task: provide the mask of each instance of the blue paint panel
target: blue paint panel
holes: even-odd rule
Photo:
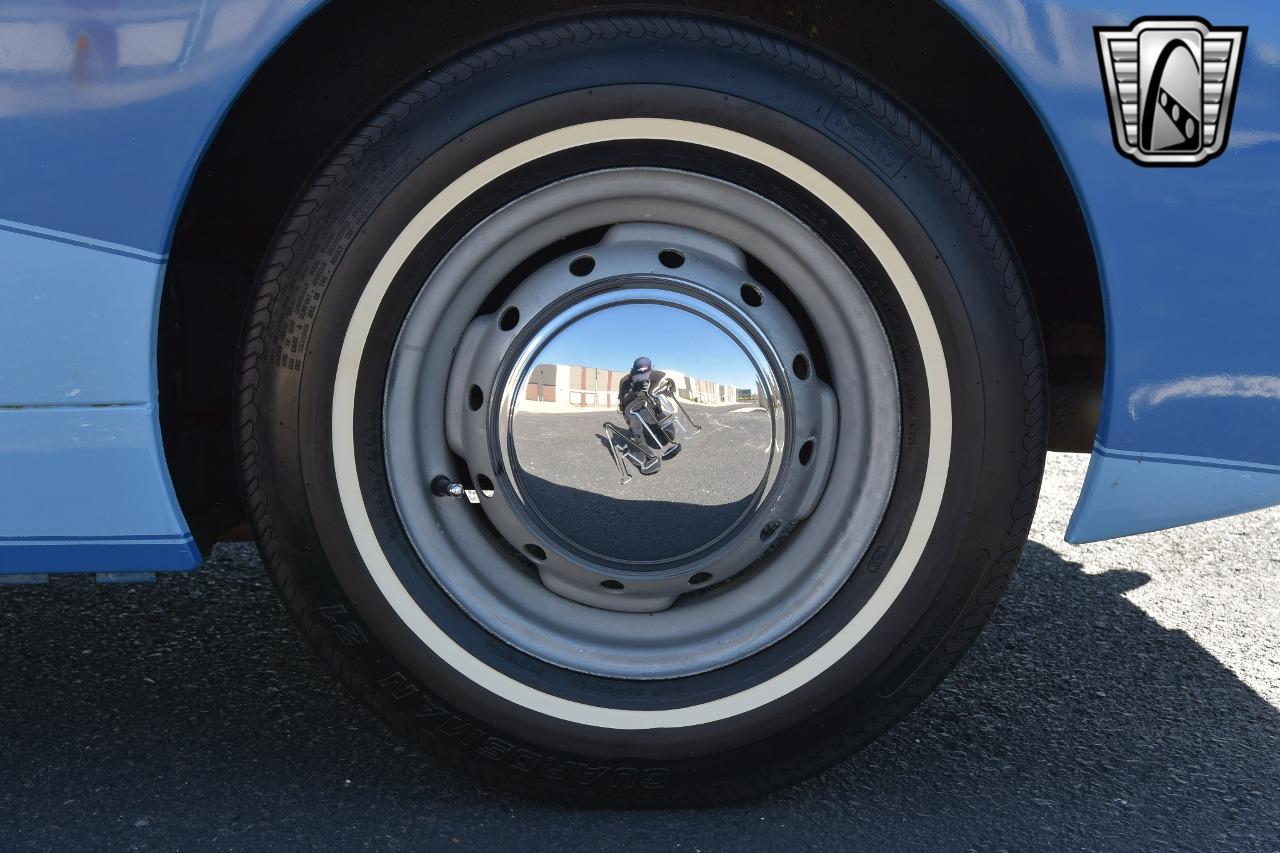
[[[154,405],[144,404],[123,406],[34,408],[0,411],[0,538],[39,537],[185,536],[189,533],[171,496],[167,469],[160,448]]]
[[[34,539],[0,539],[0,575],[33,573],[43,574],[83,572],[142,572],[192,570],[201,564],[200,552],[190,535],[183,537],[122,537],[63,540],[38,538]]]
[[[161,257],[131,249],[8,222],[0,224],[0,306],[0,432],[0,573],[83,571],[176,570],[192,568],[200,562],[174,497],[160,440],[155,401],[154,363],[156,318],[163,268]]]
[[[132,0],[126,3],[67,0],[17,0],[0,4],[0,331],[0,572],[167,570],[191,568],[199,562],[175,499],[163,455],[156,416],[155,333],[164,258],[180,203],[206,145],[239,91],[265,58],[320,0]]]
[[[0,5],[0,188],[0,218],[82,235],[158,253],[166,253],[178,207],[205,146],[239,90],[265,58],[320,0],[131,0],[125,3],[78,0],[11,0]]]
[[[1226,466],[1220,460],[1121,453],[1096,445],[1081,501],[1067,531],[1066,540],[1074,544],[1097,541],[1140,532],[1152,531],[1245,512],[1280,504],[1280,467]]]
[[[1260,469],[1280,464],[1280,281],[1280,4],[1245,0],[1216,0],[1212,3],[1170,0],[1154,7],[1144,0],[945,0],[945,4],[992,50],[1036,108],[1066,165],[1081,201],[1101,268],[1108,334],[1107,374],[1098,444],[1115,452],[1199,459],[1195,475],[1126,477],[1119,492],[1103,481],[1121,464],[1095,454],[1077,512],[1076,529],[1119,536],[1233,513],[1280,501],[1280,492],[1258,487],[1258,477],[1240,475],[1240,462]],[[1228,147],[1220,157],[1197,168],[1147,168],[1128,161],[1114,149],[1092,27],[1125,24],[1150,14],[1207,16],[1213,25],[1249,27]],[[1228,473],[1216,478],[1203,472],[1206,462]],[[1195,481],[1214,487],[1205,493],[1190,487]]]
[[[163,268],[158,256],[127,254],[126,248],[72,242],[70,235],[24,229],[16,223],[0,222],[0,257],[4,260],[0,282],[0,400],[0,407],[121,403],[145,403],[154,399],[154,362],[156,319]],[[17,484],[0,482],[0,493],[15,488]],[[5,444],[4,432],[0,432],[0,448]]]

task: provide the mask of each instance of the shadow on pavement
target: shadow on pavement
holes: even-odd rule
[[[988,630],[954,674],[908,719],[859,756],[796,788],[745,806],[698,812],[579,812],[550,808],[484,790],[406,747],[337,689],[290,628],[248,547],[229,546],[195,576],[162,578],[154,587],[97,587],[83,579],[59,579],[46,588],[0,588],[0,827],[3,849],[134,848],[675,849],[1045,850],[1274,849],[1280,845],[1280,715],[1187,635],[1163,628],[1123,596],[1149,578],[1136,571],[1090,575],[1032,542],[1018,576]]]

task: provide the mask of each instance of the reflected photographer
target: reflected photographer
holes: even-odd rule
[[[701,429],[692,423],[676,395],[675,383],[662,371],[654,369],[649,357],[641,356],[634,360],[631,371],[619,384],[619,411],[627,419],[627,432],[608,422],[604,424],[613,458],[625,483],[631,479],[625,462],[629,462],[643,474],[657,473],[663,460],[673,458],[683,448],[676,436],[692,437]]]

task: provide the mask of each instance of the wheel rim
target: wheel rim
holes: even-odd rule
[[[384,447],[397,512],[429,573],[472,618],[508,644],[548,662],[595,675],[651,679],[688,675],[731,664],[785,637],[813,616],[851,575],[885,511],[896,466],[899,400],[889,343],[859,283],[820,238],[789,213],[743,188],[717,179],[674,170],[628,168],[577,175],[514,200],[464,237],[425,282],[423,295],[491,283],[538,250],[575,232],[610,226],[598,243],[549,261],[513,288],[497,312],[473,317],[445,369],[427,356],[439,315],[416,301],[396,343],[386,390]],[[606,419],[625,428],[615,392],[595,384],[597,399],[548,400],[540,387],[561,388],[564,368],[614,368],[606,387],[624,370],[608,331],[648,325],[678,329],[679,335],[649,331],[636,356],[659,352],[653,363],[685,379],[671,442],[648,442],[661,467],[647,476],[612,459]],[[807,275],[846,289],[845,321],[858,338],[856,357],[832,370],[831,384],[818,376],[800,325],[809,321],[803,300],[784,300],[769,288],[802,286]],[[497,546],[491,551],[426,549],[427,526],[440,524],[431,481],[460,474],[442,464],[441,444],[458,457],[480,496],[470,519]],[[828,562],[789,558],[787,535],[818,507],[831,477],[846,485],[848,535]],[[753,275],[741,245],[771,270],[791,271],[768,284]],[[719,351],[724,382],[706,383],[710,351]],[[681,436],[679,422],[710,425],[710,435]],[[724,454],[726,429],[751,451]],[[740,406],[736,397],[747,381],[756,399]],[[604,435],[585,434],[577,425],[588,421]],[[696,509],[698,522],[681,524]]]
[[[515,288],[501,314],[475,319],[462,342],[467,357],[455,360],[446,406],[465,405],[474,415],[461,419],[462,433],[447,436],[480,487],[480,506],[506,540],[530,556],[545,587],[574,601],[611,610],[642,613],[665,610],[690,589],[728,580],[761,558],[784,528],[807,515],[806,498],[824,480],[830,456],[814,459],[817,439],[835,433],[833,392],[810,374],[803,336],[785,310],[751,280],[743,253],[716,238],[683,227],[625,224],[614,226],[597,245],[551,261]],[[617,387],[627,371],[595,366],[629,364],[628,345],[652,363],[654,393],[619,399]],[[794,353],[805,379],[787,375],[783,353]],[[514,340],[507,332],[526,312],[534,315]],[[801,442],[807,443],[803,457],[791,458]],[[595,390],[567,391],[577,383]]]

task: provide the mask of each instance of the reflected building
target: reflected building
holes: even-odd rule
[[[620,384],[630,371],[578,365],[539,363],[529,373],[520,408],[527,410],[562,411],[617,410],[619,403],[618,392]],[[655,364],[673,382],[677,396],[685,402],[712,406],[738,403],[740,390],[732,384],[696,377]]]

